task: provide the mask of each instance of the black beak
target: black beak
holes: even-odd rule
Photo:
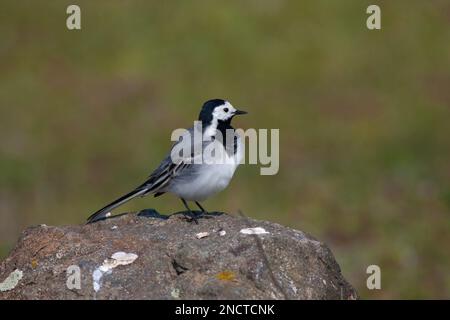
[[[248,113],[246,111],[236,110],[234,113],[234,115],[243,115]]]

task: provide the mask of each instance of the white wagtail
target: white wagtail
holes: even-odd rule
[[[198,203],[221,191],[227,187],[237,167],[241,162],[243,154],[241,137],[235,133],[234,129],[231,125],[232,118],[236,115],[246,114],[246,112],[235,109],[228,101],[220,99],[213,99],[204,103],[199,116],[199,120],[192,128],[188,129],[172,147],[171,151],[143,184],[94,213],[88,218],[87,223],[91,223],[105,218],[110,211],[138,196],[152,194],[156,197],[168,192],[177,195],[181,200],[188,211],[191,220],[197,222],[196,216],[190,209],[186,201],[194,201],[203,213],[207,211]],[[172,151],[176,148],[183,151],[186,143],[188,143],[187,149],[192,151],[179,155],[175,160]],[[216,162],[207,160],[213,153],[207,153],[208,146],[214,147],[214,155],[223,161]],[[197,130],[201,135],[201,148],[197,148],[198,143],[192,139]],[[193,158],[198,159],[199,154],[203,162],[199,163]],[[232,139],[227,138],[230,132],[233,133]],[[200,154],[196,152],[200,149]]]

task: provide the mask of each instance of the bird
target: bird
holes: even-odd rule
[[[210,99],[203,104],[198,117],[193,126],[185,131],[173,145],[170,151],[164,158],[159,165],[148,177],[144,182],[130,192],[122,196],[89,216],[87,220],[87,224],[106,219],[112,210],[139,196],[143,197],[152,194],[157,197],[167,193],[173,194],[180,198],[187,211],[183,213],[188,221],[198,223],[197,216],[189,207],[187,201],[193,201],[201,211],[201,215],[207,213],[200,202],[218,193],[227,187],[243,158],[242,138],[231,125],[232,119],[237,115],[243,115],[248,113],[235,108],[229,101],[222,99]],[[176,150],[188,150],[188,152],[180,152],[175,156]],[[194,138],[200,136],[200,142]],[[218,158],[222,161],[210,161]]]

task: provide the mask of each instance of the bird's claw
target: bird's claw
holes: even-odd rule
[[[198,218],[194,213],[190,212],[191,213],[184,213],[184,218],[188,221],[186,222],[192,223],[190,222],[195,222],[195,224],[198,224]]]

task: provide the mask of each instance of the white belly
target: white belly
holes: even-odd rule
[[[177,182],[170,186],[169,192],[171,192],[186,200],[193,201],[202,201],[221,191],[226,188],[231,180],[236,169],[240,163],[242,156],[242,150],[240,141],[239,140],[236,154],[229,156],[226,153],[224,149],[223,150],[224,159],[223,163],[217,164],[202,164],[200,169],[197,174],[187,179],[179,179]]]
[[[205,165],[200,174],[191,181],[181,181],[173,186],[172,185],[171,192],[186,200],[195,201],[202,201],[221,191],[227,187],[234,173],[235,169],[232,165]]]

